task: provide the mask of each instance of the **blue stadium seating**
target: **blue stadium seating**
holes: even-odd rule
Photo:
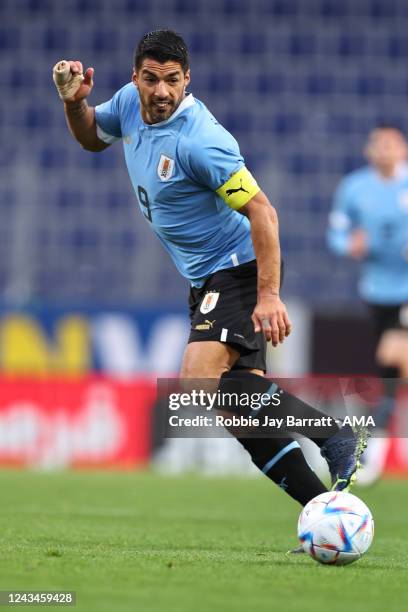
[[[75,58],[95,67],[95,88],[90,101],[94,104],[107,99],[131,77],[133,51],[139,37],[148,29],[167,26],[179,29],[191,48],[192,91],[238,139],[248,165],[279,208],[283,249],[286,261],[285,293],[313,303],[322,300],[356,300],[355,268],[333,258],[325,248],[325,229],[333,191],[341,176],[364,163],[361,153],[366,133],[379,120],[392,120],[407,128],[408,3],[404,0],[222,0],[36,0],[1,0],[0,5],[0,50],[4,59],[0,79],[3,96],[0,100],[0,209],[3,213],[0,246],[0,293],[6,296],[10,283],[9,250],[20,227],[22,211],[26,211],[28,224],[32,230],[25,266],[30,267],[31,299],[50,300],[130,302],[185,299],[185,287],[139,212],[124,165],[120,142],[102,154],[91,154],[78,147],[66,129],[61,106],[51,83],[51,68],[59,58]]]

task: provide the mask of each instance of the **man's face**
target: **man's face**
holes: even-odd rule
[[[370,133],[365,152],[367,158],[371,164],[381,172],[385,174],[392,174],[400,163],[406,160],[408,155],[407,143],[403,135],[398,129],[390,128],[380,128],[374,130]]]
[[[169,61],[162,63],[150,58],[145,58],[140,66],[139,70],[133,72],[132,79],[139,92],[142,118],[146,123],[153,124],[166,120],[175,112],[185,95],[185,89],[188,85],[190,81],[190,71],[188,70],[184,73],[180,64],[175,61]]]

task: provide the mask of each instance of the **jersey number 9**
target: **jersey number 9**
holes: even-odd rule
[[[147,218],[149,222],[152,222],[152,218],[149,200],[148,195],[146,191],[143,187],[139,185],[138,188],[138,197],[140,205],[145,209],[146,209],[146,213],[144,210],[143,213],[146,218]]]

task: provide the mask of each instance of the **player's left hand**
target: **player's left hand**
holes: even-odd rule
[[[66,103],[74,103],[86,98],[90,95],[93,87],[93,82],[94,68],[92,67],[87,68],[85,72],[83,73],[83,66],[81,62],[77,60],[73,61],[69,61],[71,72],[74,75],[79,74],[83,74],[84,78],[82,83],[72,98],[65,100]]]
[[[258,301],[251,318],[254,324],[255,332],[263,332],[267,341],[272,341],[273,346],[277,346],[278,344],[283,342],[286,337],[290,334],[292,326],[284,304],[277,295],[267,295],[263,296],[258,296]]]

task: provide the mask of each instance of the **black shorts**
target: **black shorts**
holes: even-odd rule
[[[385,331],[392,329],[403,329],[406,327],[403,320],[402,309],[407,307],[407,304],[393,305],[390,306],[371,304],[369,305],[373,319],[376,341],[378,342]]]
[[[406,316],[402,313],[407,308],[408,304],[390,305],[383,305],[369,304],[372,316],[374,327],[375,340],[378,346],[383,334],[389,330],[396,330],[407,329],[408,327],[405,320]],[[378,368],[380,377],[384,379],[397,379],[399,376],[399,369],[394,366],[380,366]]]
[[[255,333],[251,317],[257,301],[257,269],[256,260],[250,262],[216,272],[209,277],[202,289],[191,287],[189,301],[191,325],[191,330],[188,342],[207,341],[217,341],[224,342],[239,352],[240,356],[232,369],[242,368],[266,370],[266,341],[262,332]]]

